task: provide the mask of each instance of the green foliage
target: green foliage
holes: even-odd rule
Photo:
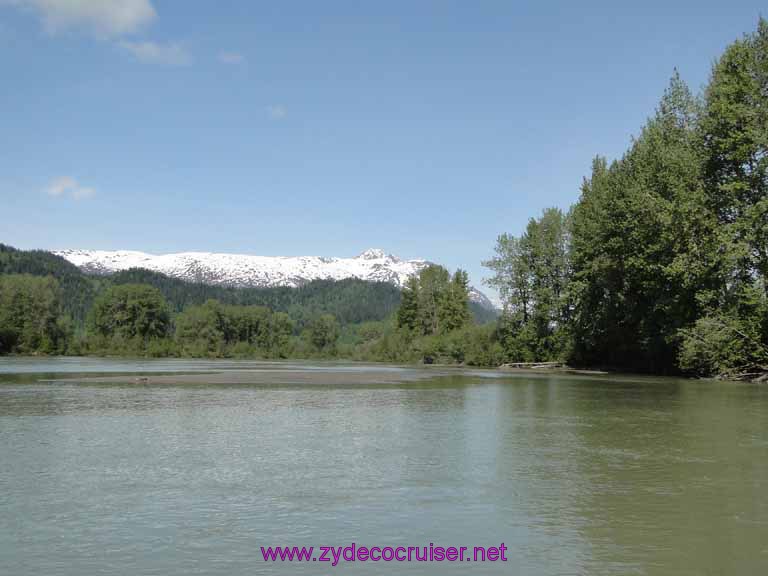
[[[38,353],[49,354],[66,352],[67,340],[71,337],[71,326],[67,317],[62,314],[60,294],[60,288],[57,281],[50,277],[34,277],[29,274],[0,276],[0,353],[20,353],[25,354]]]
[[[487,324],[465,328],[461,337],[465,347],[464,352],[464,362],[469,365],[474,366],[491,366],[495,367],[500,365],[507,361],[505,354],[504,348],[500,340],[500,332],[497,325]]]
[[[591,178],[584,183],[581,197],[573,212],[573,294],[575,303],[573,359],[579,363],[615,366],[638,371],[669,372],[676,368],[676,332],[694,322],[700,311],[697,292],[715,281],[717,263],[714,219],[702,204],[702,162],[698,121],[700,106],[676,73],[658,108],[624,157],[609,166],[602,160],[595,161]]]
[[[419,361],[428,364],[463,364],[475,366],[497,366],[504,362],[504,352],[498,337],[498,329],[494,324],[476,325],[467,325],[455,330],[428,335],[415,335],[409,330],[399,327],[394,323],[382,325],[383,330],[380,336],[356,347],[356,359],[407,363]]]
[[[293,326],[286,313],[274,313],[267,308],[259,306],[244,306],[224,305],[215,300],[209,300],[200,306],[190,306],[176,318],[176,338],[181,355],[196,357],[254,356],[261,357],[281,357],[287,354],[289,341]]]
[[[711,79],[705,93],[705,103],[700,122],[701,139],[704,161],[704,200],[701,207],[713,216],[712,252],[715,256],[714,280],[699,288],[697,295],[702,312],[693,327],[680,330],[682,346],[680,361],[682,367],[705,375],[718,374],[732,375],[758,370],[766,370],[768,337],[768,307],[765,302],[768,283],[768,22],[760,18],[757,31],[732,44],[714,66]]]
[[[150,286],[138,284],[127,284],[111,287],[97,297],[94,303],[88,319],[89,327],[93,334],[100,338],[107,344],[126,345],[133,350],[138,350],[151,340],[164,338],[169,335],[171,327],[169,310],[166,301],[158,290]]]
[[[706,172],[709,205],[714,209],[721,224],[728,226],[732,242],[741,245],[738,273],[747,274],[755,268],[765,278],[768,273],[768,130],[768,22],[761,19],[756,32],[732,44],[714,66],[711,80],[705,94],[706,105],[702,119],[703,144],[706,152]]]
[[[493,324],[499,319],[500,311],[495,308],[486,306],[477,301],[469,300],[468,306],[471,318],[474,323],[483,325],[486,324]]]
[[[107,276],[88,276],[65,260],[44,251],[22,251],[0,244],[0,276],[22,271],[37,276],[57,278],[60,289],[61,313],[59,323],[67,334],[66,349],[68,353],[103,354],[267,357],[348,355],[357,357],[366,354],[356,349],[370,344],[371,336],[360,340],[355,325],[381,326],[398,308],[401,297],[399,289],[388,283],[367,282],[355,279],[336,281],[317,280],[297,288],[234,288],[187,282],[147,270],[134,269]],[[104,302],[113,298],[113,290],[127,285],[153,287],[163,295],[170,313],[167,334],[163,336],[142,333],[124,324],[112,326],[107,319],[120,312],[109,308]],[[339,336],[337,345],[317,347],[303,331],[319,317],[331,314],[338,322]],[[451,326],[466,322],[466,312],[461,303],[463,288],[459,287],[447,301],[441,320]],[[486,322],[496,319],[493,314],[471,302],[469,314]],[[0,327],[8,341],[10,331]],[[27,353],[42,351],[25,348]],[[376,337],[385,336],[383,329]]]
[[[396,314],[398,326],[408,330],[415,331],[420,328],[419,302],[420,296],[420,281],[418,277],[412,276],[407,280],[403,289],[401,302]]]
[[[438,310],[439,322],[439,326],[443,332],[452,332],[461,329],[470,324],[472,319],[468,303],[468,295],[469,291],[468,284],[468,274],[459,268],[454,274],[444,291]]]
[[[334,355],[336,351],[336,346],[340,331],[338,322],[334,316],[329,314],[322,314],[311,319],[307,324],[302,334],[304,338],[315,352],[327,355]]]
[[[413,347],[413,332],[408,328],[399,328],[397,316],[393,316],[392,320],[377,323],[373,325],[363,325],[359,327],[355,345],[353,349],[353,357],[358,360],[404,363],[419,361],[418,353]]]
[[[682,341],[679,363],[683,369],[699,375],[719,375],[725,377],[736,377],[756,370],[763,371],[768,370],[768,350],[764,333],[765,327],[758,314],[740,317],[729,316],[722,312],[698,319],[694,326],[680,331]],[[764,318],[767,310],[763,302],[760,312]]]
[[[531,221],[521,237],[500,236],[495,258],[486,264],[495,272],[491,284],[498,288],[506,308],[497,332],[506,360],[527,361],[566,358],[578,364],[611,366],[627,370],[669,372],[681,369],[704,375],[729,374],[765,369],[768,338],[766,290],[768,283],[768,23],[761,19],[757,31],[732,44],[715,66],[703,99],[694,97],[675,71],[656,111],[624,156],[611,164],[597,157],[569,219],[553,212]]]
[[[420,271],[419,276],[410,278],[404,287],[401,305],[396,314],[398,327],[411,331],[415,334],[428,336],[450,332],[466,326],[471,320],[468,295],[468,278],[466,272],[458,269],[452,278],[444,267],[431,265]]]
[[[39,250],[23,251],[0,243],[0,276],[14,274],[28,274],[33,276],[52,277],[56,278],[59,288],[63,312],[77,324],[84,322],[93,300],[98,284],[98,280],[92,280],[84,276],[78,268],[63,258],[48,252]]]
[[[397,287],[385,282],[367,282],[359,279],[331,280],[315,280],[297,288],[285,287],[255,288],[238,288],[188,282],[143,269],[133,269],[110,276],[108,280],[114,284],[137,283],[152,285],[161,291],[174,312],[180,312],[192,305],[200,305],[209,300],[216,300],[223,304],[246,306],[262,306],[274,311],[288,313],[294,322],[300,327],[319,314],[333,314],[342,325],[385,319],[395,311],[400,301],[400,292]]]
[[[356,327],[356,340],[363,344],[373,342],[382,337],[386,331],[388,326],[387,322],[367,322],[361,324]]]
[[[404,288],[400,307],[391,322],[366,327],[358,332],[359,343],[355,351],[355,358],[404,363],[413,361],[459,363],[467,363],[468,351],[473,360],[479,362],[483,356],[482,342],[473,342],[475,337],[468,297],[468,276],[463,270],[457,270],[452,277],[443,267],[432,265],[421,270],[419,275],[408,280]],[[492,325],[481,330],[493,330]]]
[[[441,322],[444,315],[444,301],[448,292],[448,286],[450,277],[448,271],[440,266],[432,265],[420,271],[418,278],[419,285],[418,296],[418,316],[419,320],[417,328],[422,335],[432,335],[440,333],[442,329]]]
[[[225,342],[223,324],[221,314],[221,304],[214,300],[210,300],[201,306],[191,306],[176,318],[176,338],[183,356],[201,357],[210,356],[216,357],[222,356]]]
[[[570,217],[557,208],[551,208],[544,211],[540,219],[530,219],[525,231],[519,238],[505,234],[498,237],[495,258],[483,263],[495,273],[488,283],[499,290],[505,310],[500,326],[503,336],[501,345],[508,361],[523,361],[560,359],[564,355],[568,342],[568,335],[571,306],[569,289],[570,275]]]

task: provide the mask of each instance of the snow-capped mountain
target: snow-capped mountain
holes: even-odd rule
[[[55,252],[88,273],[105,275],[132,268],[143,268],[189,281],[238,287],[299,286],[314,279],[334,279],[356,278],[372,281],[387,281],[402,287],[408,277],[429,264],[423,260],[404,261],[381,250],[370,249],[353,258],[299,257],[269,257],[238,254],[191,252],[157,255],[133,251],[108,251],[68,250]]]
[[[500,310],[500,306],[498,306],[485,294],[476,288],[470,285],[469,292],[469,301],[475,302],[483,308],[496,311]]]
[[[402,287],[408,278],[431,263],[422,259],[404,260],[378,249],[369,249],[352,258],[341,258],[309,256],[305,257],[273,257],[222,253],[192,252],[158,255],[134,251],[63,250],[54,252],[88,273],[106,275],[133,268],[143,268],[188,281],[236,287],[267,287],[280,286],[297,287],[316,279],[326,279],[339,280],[349,278],[356,278],[369,281],[384,281]],[[469,298],[492,310],[493,305],[487,297],[472,287]]]

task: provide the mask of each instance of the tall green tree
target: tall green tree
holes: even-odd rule
[[[518,238],[512,235],[504,233],[498,237],[495,248],[495,256],[482,264],[493,271],[493,277],[487,281],[488,285],[498,290],[504,309],[504,316],[518,319],[522,323],[527,323],[533,306],[532,287],[531,279],[532,275],[529,246],[525,237]]]
[[[574,354],[575,362],[596,365],[608,365],[634,370],[662,372],[675,368],[677,331],[691,323],[697,315],[696,290],[712,269],[706,260],[696,261],[699,249],[711,250],[711,235],[701,242],[697,235],[700,231],[711,232],[711,221],[702,210],[701,167],[697,128],[699,104],[675,72],[656,112],[626,154],[609,166],[601,159],[595,160],[591,178],[584,183],[580,199],[573,211],[573,240]],[[694,261],[698,262],[696,271],[686,267]]]
[[[187,307],[176,319],[175,336],[183,354],[193,356],[210,356],[216,357],[224,355],[225,339],[225,331],[222,306],[217,300],[209,300],[201,305]]]
[[[439,324],[443,332],[450,332],[461,329],[471,323],[471,313],[469,307],[469,292],[468,275],[464,270],[458,269],[453,275],[450,281],[444,291],[439,308]]]
[[[420,270],[418,275],[409,278],[403,290],[401,304],[396,314],[397,325],[417,336],[426,336],[446,333],[462,328],[470,323],[472,316],[469,306],[469,296],[468,277],[465,271],[458,269],[452,277],[444,267],[436,265],[430,265]]]
[[[304,332],[307,340],[314,348],[318,352],[330,354],[335,353],[337,341],[339,337],[339,326],[335,317],[329,314],[325,314],[314,317],[306,327]]]
[[[504,233],[497,240],[495,257],[483,264],[495,273],[487,283],[498,289],[504,306],[503,318],[499,325],[501,340],[510,360],[519,361],[561,359],[568,344],[568,324],[571,312],[570,295],[568,290],[570,278],[570,217],[557,208],[551,208],[544,211],[539,219],[530,219],[525,231],[519,238]]]
[[[170,313],[166,302],[159,290],[150,286],[137,284],[126,284],[110,287],[96,298],[89,319],[90,330],[96,335],[110,340],[129,341],[144,343],[151,339],[164,338],[169,335],[171,327]]]
[[[437,334],[442,330],[441,321],[441,313],[448,287],[450,276],[447,270],[441,266],[431,265],[419,271],[418,305],[421,333],[425,335]]]
[[[728,226],[731,240],[736,246],[738,254],[736,274],[746,281],[754,271],[765,281],[768,276],[768,22],[761,18],[756,32],[730,45],[714,67],[711,80],[705,94],[706,104],[702,122],[706,160],[707,195],[710,204],[715,211],[721,224]]]
[[[411,331],[415,331],[420,328],[419,305],[420,293],[419,295],[420,284],[418,276],[410,276],[407,280],[403,288],[401,302],[399,307],[396,313],[397,325],[401,328]]]
[[[20,353],[24,354],[39,353],[64,353],[71,331],[67,317],[63,315],[59,283],[53,277],[36,277],[26,274],[14,275],[0,276],[0,353]]]
[[[705,161],[704,166],[705,207],[714,214],[716,224],[714,236],[717,240],[717,282],[702,287],[697,295],[703,311],[693,326],[680,331],[683,342],[681,367],[704,374],[734,374],[768,369],[768,186],[768,21],[760,19],[757,31],[731,44],[714,66],[711,79],[705,93],[705,105],[701,123],[701,137]]]

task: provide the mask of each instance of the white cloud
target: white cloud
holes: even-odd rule
[[[0,0],[0,4],[16,6],[34,11],[41,19],[46,30],[51,33],[73,28],[84,28],[102,37],[117,37],[137,31],[156,17],[156,12],[151,0]]]
[[[245,59],[244,55],[238,52],[232,51],[220,51],[218,55],[219,60],[221,63],[234,65],[243,63]]]
[[[158,16],[152,0],[0,0],[0,5],[12,6],[31,11],[39,16],[46,30],[52,34],[69,29],[86,30],[91,32],[100,39],[111,39],[118,46],[132,54],[137,59],[145,62],[175,66],[190,65],[191,59],[187,51],[178,43],[161,43],[149,41],[137,42],[119,40],[124,37],[138,31]],[[231,58],[235,53],[228,53]]]
[[[89,187],[85,187],[79,184],[74,178],[67,176],[61,176],[51,181],[44,191],[50,196],[55,197],[69,197],[75,200],[81,200],[89,198],[95,194],[95,189]]]
[[[142,42],[134,42],[122,41],[119,45],[139,60],[143,62],[174,66],[183,66],[191,63],[191,58],[185,49],[177,43],[169,43],[165,44],[148,41]]]
[[[279,120],[285,118],[288,112],[287,108],[283,105],[278,104],[278,105],[267,106],[267,111],[272,119]]]

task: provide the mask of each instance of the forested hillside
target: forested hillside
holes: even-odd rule
[[[316,280],[298,288],[233,288],[191,283],[146,270],[134,269],[107,276],[87,275],[62,258],[44,251],[24,251],[0,244],[0,352],[37,353],[84,353],[219,356],[229,355],[278,357],[293,356],[337,356],[340,344],[348,356],[360,342],[361,334],[381,333],[392,322],[401,300],[401,290],[389,283],[350,279],[338,281]],[[481,322],[494,319],[487,311],[467,300],[464,305],[469,315],[474,308]]]
[[[274,311],[286,312],[301,325],[308,319],[318,314],[326,313],[334,315],[341,324],[353,324],[367,321],[384,319],[396,310],[400,301],[400,290],[391,284],[384,282],[369,282],[353,279],[336,281],[328,280],[316,280],[297,288],[282,287],[268,288],[231,288],[201,284],[194,284],[143,269],[133,269],[107,277],[112,284],[148,284],[160,290],[174,312],[179,312],[191,305],[199,305],[212,298],[224,304],[248,306],[253,305],[264,306]]]
[[[55,278],[61,291],[61,297],[63,310],[75,323],[82,324],[92,303],[100,283],[97,279],[92,279],[83,275],[78,268],[60,257],[42,250],[22,251],[0,243],[0,275],[17,274],[28,274],[34,276],[50,276]]]
[[[118,273],[109,277],[85,275],[75,266],[60,257],[42,250],[24,251],[0,244],[0,274],[27,274],[35,276],[52,276],[59,283],[63,308],[77,324],[84,321],[97,293],[108,286],[126,284],[145,284],[155,287],[161,292],[173,312],[179,312],[191,305],[202,304],[212,298],[225,304],[265,306],[275,311],[287,312],[300,324],[314,315],[321,313],[333,314],[342,325],[382,319],[395,312],[400,300],[400,291],[392,284],[381,282],[366,282],[353,279],[337,281],[314,281],[298,288],[232,288],[190,283],[145,270],[136,269]]]

